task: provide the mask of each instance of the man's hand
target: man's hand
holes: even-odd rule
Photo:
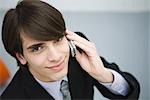
[[[110,70],[104,67],[104,66],[100,58],[96,48],[95,44],[81,37],[75,33],[68,30],[66,30],[66,34],[67,34],[66,36],[69,40],[73,40],[74,44],[78,47],[82,49],[85,52],[81,52],[81,54],[78,50],[75,57],[81,66],[87,73],[100,82],[106,83],[110,83],[113,82],[113,76]]]

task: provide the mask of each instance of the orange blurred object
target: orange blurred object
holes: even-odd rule
[[[5,82],[9,79],[10,75],[10,73],[6,66],[1,58],[0,59],[0,86],[5,84]]]

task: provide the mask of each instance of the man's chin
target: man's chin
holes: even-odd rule
[[[61,80],[66,76],[67,76],[68,70],[66,69],[67,70],[62,70],[64,71],[57,74],[59,75],[55,75],[57,76],[52,80],[56,81]]]

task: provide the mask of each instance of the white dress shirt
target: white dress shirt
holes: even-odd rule
[[[113,93],[115,94],[126,95],[130,89],[128,84],[124,78],[117,72],[113,70],[111,70],[112,74],[114,75],[114,79],[113,83],[104,83],[98,82],[103,85],[107,88]],[[43,82],[39,80],[36,78],[37,82],[52,96],[55,100],[63,100],[63,97],[61,92],[60,91],[60,84],[62,80],[64,80],[68,81],[67,76],[66,76],[61,80],[53,82]]]
[[[107,88],[113,93],[116,94],[120,94],[125,96],[126,95],[127,95],[130,89],[129,85],[125,79],[122,77],[124,76],[122,76],[117,72],[111,69],[111,71],[114,77],[114,79],[113,83],[104,83],[98,82],[102,84]]]
[[[52,96],[55,100],[63,100],[63,96],[60,90],[60,85],[62,80],[68,81],[67,77],[65,77],[61,80],[60,80],[53,82],[45,82],[41,81],[36,78],[35,78],[40,85]]]
[[[62,80],[57,81],[53,82],[43,82],[37,79],[36,79],[39,84],[52,96],[55,100],[63,100],[62,93],[60,91],[60,84]]]

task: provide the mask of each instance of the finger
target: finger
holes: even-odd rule
[[[90,47],[93,47],[94,46],[93,43],[83,38],[78,35],[74,34],[76,35],[66,35],[66,37],[70,40],[77,41],[81,43],[82,44],[86,45]]]
[[[69,39],[73,40],[77,39],[75,40],[80,40],[84,42],[85,43],[89,42],[89,41],[80,36],[73,32],[68,30],[66,30],[67,36]]]
[[[81,58],[81,54],[77,49],[76,51],[76,55],[74,56],[78,59]]]
[[[74,41],[74,44],[78,47],[82,49],[87,55],[92,56],[94,52],[95,53],[96,52],[96,48],[95,47],[93,48],[92,46],[92,48],[77,41]]]
[[[89,47],[94,48],[95,48],[95,44],[89,41],[82,37],[71,31],[67,30],[65,31],[69,34],[66,36],[69,40],[77,41]]]
[[[70,35],[69,34],[71,35],[76,33],[73,33],[75,32],[69,31],[67,28],[66,30],[66,34]]]

